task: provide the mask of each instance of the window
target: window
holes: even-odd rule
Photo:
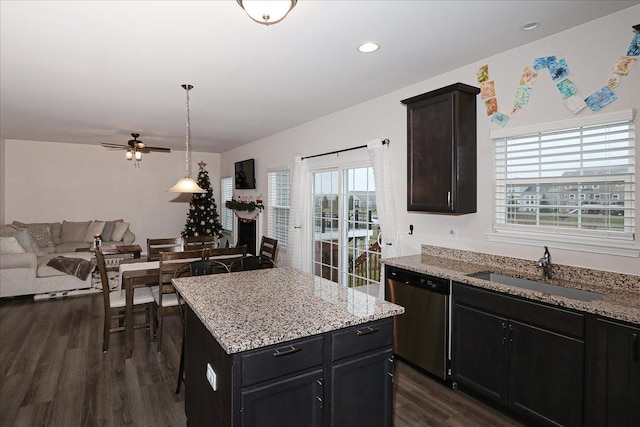
[[[539,125],[542,131],[517,132],[519,130],[504,130],[492,132],[495,149],[494,227],[496,232],[505,231],[517,231],[529,233],[550,233],[557,235],[588,237],[606,237],[610,239],[630,240],[634,239],[635,221],[635,138],[633,116],[632,111],[599,116],[600,123],[593,123],[594,118],[568,121],[558,124]],[[581,191],[589,188],[601,190],[590,203]],[[617,199],[610,198],[608,191],[616,190]],[[580,194],[570,193],[570,189],[581,189]]]
[[[312,173],[313,181],[313,262],[313,274],[328,279],[349,287],[354,287],[376,283],[380,280],[381,268],[381,250],[378,244],[379,228],[373,176],[373,169],[369,167],[344,167]]]
[[[268,235],[273,238],[278,240],[279,247],[286,247],[288,240],[288,232],[290,201],[290,174],[289,169],[279,169],[279,170],[268,171]]]
[[[225,201],[232,200],[233,196],[232,190],[233,186],[233,181],[232,177],[226,177],[221,179],[221,218],[222,228],[225,230],[231,231],[233,227],[233,211],[225,207]]]

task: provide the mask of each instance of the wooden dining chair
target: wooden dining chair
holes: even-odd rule
[[[277,261],[277,250],[278,240],[264,236],[262,236],[261,243],[258,254],[257,255],[265,257],[271,259],[275,264]]]
[[[255,270],[269,268],[275,268],[276,266],[274,261],[268,257],[262,256],[249,255],[244,257],[238,258],[231,262],[229,266],[230,272],[245,271]]]
[[[184,243],[182,237],[174,237],[172,238],[165,238],[147,239],[147,257],[148,261],[158,261],[160,252],[180,252],[184,250]]]
[[[95,252],[97,264],[101,280],[104,306],[103,351],[105,354],[108,350],[111,332],[125,331],[125,308],[126,304],[125,293],[120,290],[110,291],[104,255],[99,250]],[[133,298],[134,312],[133,320],[140,316],[140,314],[144,314],[146,320],[142,323],[134,323],[134,329],[146,327],[149,328],[151,340],[153,342],[155,333],[154,329],[155,321],[155,304],[152,292],[148,286],[134,288],[134,294]]]
[[[182,266],[174,273],[174,278],[197,276],[201,276],[215,274],[229,273],[229,269],[227,265],[220,261],[210,260],[204,259],[206,260],[198,260]],[[183,329],[183,336],[181,353],[176,393],[179,394],[181,389],[181,385],[184,381],[185,346],[186,332],[186,325],[185,310],[183,309],[183,305],[179,305],[181,318]]]
[[[208,259],[220,261],[228,265],[229,265],[235,260],[246,256],[248,251],[248,245],[242,245],[231,248],[227,248],[209,249],[206,254],[206,256]]]
[[[183,238],[184,244],[184,250],[209,249],[214,249],[218,248],[218,236],[199,236],[197,237],[187,237]]]
[[[156,335],[157,350],[160,351],[162,343],[163,319],[166,315],[174,314],[179,312],[179,305],[183,303],[170,281],[174,276],[175,272],[184,265],[204,258],[204,250],[192,250],[194,251],[170,252],[160,252],[159,257],[159,265],[158,286],[152,288],[152,292],[156,307],[157,328]]]

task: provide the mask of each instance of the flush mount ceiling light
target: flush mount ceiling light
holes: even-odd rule
[[[258,0],[237,0],[238,4],[242,7],[251,19],[260,24],[267,25],[275,24],[283,20],[296,4],[297,0],[270,1]]]
[[[206,190],[203,190],[190,176],[190,158],[189,154],[190,132],[190,119],[189,96],[189,91],[194,87],[189,84],[184,84],[180,86],[186,90],[186,132],[185,165],[185,176],[179,180],[173,187],[167,190],[167,192],[190,193],[206,193]]]
[[[521,30],[526,31],[530,31],[535,29],[539,27],[540,24],[537,22],[529,22],[531,23],[524,24],[521,28]]]
[[[359,52],[365,53],[369,53],[377,51],[379,49],[379,45],[378,43],[369,41],[370,42],[365,42],[361,44],[357,48]]]

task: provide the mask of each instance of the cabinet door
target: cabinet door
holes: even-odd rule
[[[407,211],[452,212],[453,182],[455,175],[453,161],[454,157],[453,124],[453,93],[446,93],[412,105],[408,105],[408,140]]]
[[[581,426],[583,418],[584,370],[584,345],[583,341],[510,320],[508,325],[509,363],[509,393],[508,404],[516,411],[545,423],[567,426]]]
[[[323,382],[322,369],[255,387],[244,389],[241,394],[241,425],[248,427],[299,426],[322,427],[323,399]]]
[[[371,427],[392,425],[393,397],[393,352],[391,348],[381,352],[377,352],[363,357],[350,358],[334,364],[331,369],[331,425],[336,427],[363,426]]]
[[[640,426],[640,328],[632,327],[604,319],[596,319],[595,345],[597,362],[595,386],[596,418],[594,425],[605,426]]]
[[[461,305],[454,304],[453,308],[452,355],[452,376],[454,381],[476,391],[490,399],[501,403],[506,404],[507,385],[507,329],[508,323],[506,319]]]

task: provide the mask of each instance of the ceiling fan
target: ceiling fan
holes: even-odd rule
[[[137,133],[130,133],[133,139],[128,141],[126,145],[122,144],[106,143],[101,143],[101,145],[109,150],[126,149],[126,160],[136,160],[135,166],[139,168],[139,163],[142,159],[142,153],[148,153],[153,151],[158,152],[163,152],[168,153],[172,151],[169,148],[148,146],[137,138],[141,135]]]

